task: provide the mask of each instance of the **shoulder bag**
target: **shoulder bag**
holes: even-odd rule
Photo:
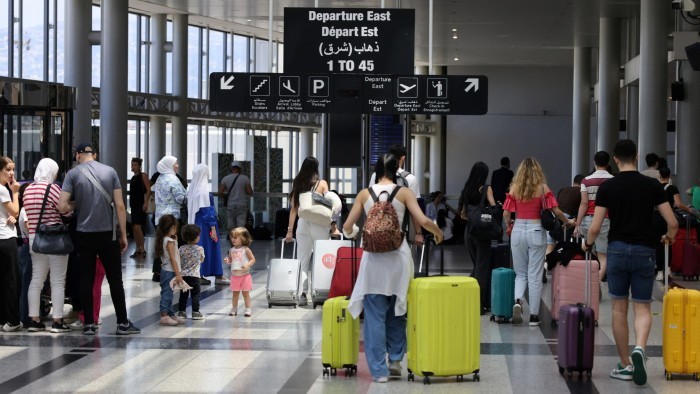
[[[223,196],[223,206],[227,208],[229,196],[231,191],[237,180],[240,175],[239,173],[234,179],[231,185]]]
[[[112,213],[112,240],[115,241],[116,239],[116,226],[117,220],[116,211],[112,197],[102,186],[92,173],[86,169],[82,166],[79,167],[79,169],[87,178],[100,192],[106,200],[109,205],[110,205]]]
[[[301,193],[299,195],[299,205],[297,213],[299,217],[320,225],[329,226],[332,220],[332,209],[333,205],[331,201],[316,191],[318,181],[310,191]]]
[[[477,205],[468,205],[467,225],[470,236],[478,240],[494,240],[499,239],[502,235],[502,226],[498,219],[495,211],[496,207],[485,204],[488,185],[484,185],[482,189],[480,203]]]
[[[42,224],[42,219],[52,184],[50,182],[45,193],[35,233],[32,249],[32,252],[49,255],[65,255],[69,254],[73,251],[74,247],[69,234],[68,226],[64,224]]]
[[[543,193],[541,198],[542,204],[542,208],[540,216],[541,218],[541,223],[544,229],[548,231],[554,231],[559,225],[558,221],[554,213],[550,208],[546,208],[545,190],[543,185]]]

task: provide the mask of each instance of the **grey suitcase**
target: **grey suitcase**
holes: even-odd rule
[[[268,266],[268,275],[266,289],[266,294],[269,308],[273,305],[292,306],[296,307],[298,299],[298,291],[300,268],[300,260],[296,258],[296,240],[294,240],[292,258],[284,258],[284,247],[286,242],[282,239],[281,255],[279,259],[271,259]]]
[[[336,255],[338,248],[345,246],[349,247],[353,245],[351,240],[332,240],[317,240],[314,244],[311,292],[312,304],[314,308],[318,305],[322,305],[328,297],[336,261]]]

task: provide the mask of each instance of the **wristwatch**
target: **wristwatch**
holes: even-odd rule
[[[590,247],[594,246],[595,242],[592,244],[588,244],[588,242],[586,241],[584,241],[585,246],[590,248]]]

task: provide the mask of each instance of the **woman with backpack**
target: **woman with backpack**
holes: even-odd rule
[[[357,319],[364,308],[364,338],[366,358],[373,380],[382,383],[387,382],[389,376],[401,376],[401,361],[406,349],[406,305],[409,282],[413,277],[414,265],[410,249],[402,233],[399,218],[403,218],[406,208],[412,214],[415,223],[434,234],[437,243],[442,242],[443,234],[437,225],[424,215],[414,195],[409,188],[396,186],[396,173],[399,161],[396,157],[390,154],[385,154],[377,161],[376,168],[377,183],[359,193],[343,227],[343,231],[346,237],[354,239],[359,231],[355,224],[364,210],[367,216],[363,231],[363,253],[357,279],[348,308],[351,314]],[[389,220],[392,224],[389,229],[378,237],[369,230],[385,225]],[[391,220],[373,219],[374,212],[378,209]],[[376,250],[390,250],[382,252]],[[387,367],[387,354],[389,362]]]
[[[297,249],[297,257],[300,261],[301,266],[300,271],[304,280],[300,280],[301,290],[301,295],[299,299],[299,306],[303,306],[307,305],[307,297],[305,291],[307,287],[310,274],[311,265],[310,263],[314,244],[316,240],[324,240],[329,238],[330,225],[325,226],[303,218],[299,218],[296,229]],[[293,181],[292,188],[289,198],[291,204],[291,208],[285,242],[291,242],[293,235],[294,224],[297,217],[300,202],[299,197],[300,194],[311,191],[324,195],[330,191],[327,182],[319,177],[318,169],[319,163],[317,159],[313,157],[307,157],[303,162],[299,172]]]
[[[540,304],[546,245],[546,232],[541,219],[544,211],[551,210],[560,221],[571,227],[576,223],[573,219],[568,219],[558,207],[556,199],[547,185],[541,165],[533,158],[526,158],[519,166],[513,179],[504,204],[504,221],[510,225],[511,212],[516,213],[516,217],[510,238],[514,269],[516,274],[515,285],[515,302],[513,308],[513,324],[519,324],[523,323],[522,302],[526,288],[529,288],[530,326],[537,326],[541,323],[538,316]]]
[[[478,281],[481,291],[481,295],[482,315],[488,312],[488,308],[486,306],[490,305],[489,285],[488,284],[490,271],[491,239],[479,239],[469,234],[470,224],[468,220],[468,213],[474,209],[478,209],[482,202],[487,204],[492,207],[496,205],[492,189],[490,185],[486,185],[486,181],[489,175],[489,167],[483,162],[479,161],[474,164],[460,196],[461,217],[467,221],[467,225],[465,233],[465,242],[471,259],[474,264],[474,269],[471,275]]]

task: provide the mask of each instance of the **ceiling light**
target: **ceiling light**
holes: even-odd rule
[[[452,29],[453,32],[457,32],[457,29],[455,28]]]
[[[455,56],[454,61],[459,61],[459,59],[460,58],[456,57]]]
[[[246,22],[251,22],[252,20],[251,19],[247,19]]]
[[[457,39],[458,37],[455,33],[452,37],[453,39]]]

